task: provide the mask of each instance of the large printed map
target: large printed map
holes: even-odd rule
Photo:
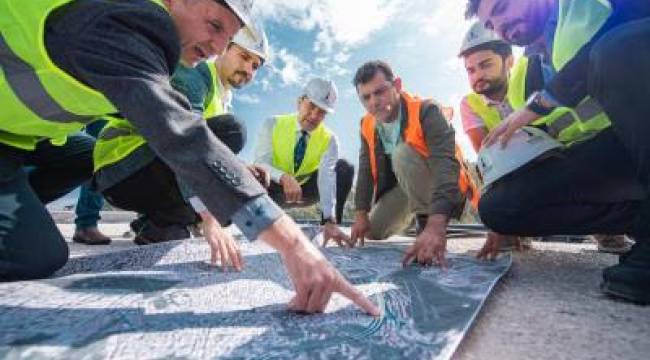
[[[56,278],[38,281],[0,284],[0,358],[90,358],[138,359],[155,358],[181,358],[204,359],[218,357],[244,359],[370,358],[428,358],[445,359],[451,356],[498,279],[508,270],[511,260],[509,256],[494,262],[479,262],[467,255],[450,255],[448,271],[414,266],[403,269],[400,264],[403,247],[384,245],[352,250],[329,248],[324,252],[344,275],[383,309],[381,318],[368,317],[341,296],[334,296],[325,314],[311,316],[295,314],[286,311],[286,305],[294,292],[277,253],[259,242],[242,244],[246,265],[245,271],[224,273],[206,264],[207,244],[197,240],[187,240],[91,257],[73,259]]]

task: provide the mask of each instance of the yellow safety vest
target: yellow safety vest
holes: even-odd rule
[[[116,113],[116,108],[99,92],[85,85],[68,74],[54,64],[47,53],[44,38],[46,20],[53,11],[69,3],[74,0],[1,0],[0,8],[0,143],[27,150],[33,150],[37,142],[44,139],[50,139],[53,144],[63,144],[68,135],[78,131],[86,124],[107,114]],[[160,0],[149,0],[155,3],[165,8]]]
[[[473,92],[466,96],[468,104],[473,111],[482,119],[488,131],[492,130],[503,120],[499,112],[495,108],[491,107],[487,104],[482,96]]]
[[[611,14],[611,6],[607,0],[586,0],[580,1],[560,0],[558,23],[555,34],[552,55],[553,65],[556,71],[560,71],[599,30]],[[575,108],[560,107],[554,110],[551,114],[536,121],[535,125],[544,124],[551,135],[567,146],[588,140],[604,129],[608,128],[612,123],[595,100],[587,97]],[[527,58],[523,58],[517,64],[511,74],[508,97],[510,102],[515,110],[525,106],[525,93],[528,64]]]
[[[94,173],[109,165],[114,164],[124,159],[142,146],[146,144],[146,140],[139,134],[137,130],[128,120],[120,118],[107,116],[108,122],[100,134],[96,142],[93,154],[94,168]],[[212,96],[206,100],[206,106],[203,114],[205,120],[224,113],[224,107],[221,96],[221,88],[217,82],[219,81],[214,63],[207,63],[210,70],[212,89]]]
[[[321,160],[328,147],[333,133],[322,123],[310,133],[309,139],[303,160],[298,170],[294,172],[294,150],[298,140],[295,135],[298,130],[298,121],[297,114],[293,114],[281,115],[277,116],[272,135],[273,157],[273,166],[296,178],[299,183],[303,184],[308,181],[312,174],[317,171]]]

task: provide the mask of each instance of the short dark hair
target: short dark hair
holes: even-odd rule
[[[466,8],[465,16],[468,20],[476,16],[477,16],[478,10],[480,3],[481,0],[468,0],[468,2]]]
[[[382,72],[385,76],[388,81],[393,82],[395,76],[389,64],[381,60],[373,60],[365,63],[357,70],[353,80],[353,84],[355,88],[360,84],[364,84],[370,82],[375,76],[378,72]]]
[[[491,42],[485,43],[469,49],[459,55],[463,57],[467,56],[479,51],[490,50],[501,56],[503,60],[513,55],[512,46],[504,41],[493,41]]]

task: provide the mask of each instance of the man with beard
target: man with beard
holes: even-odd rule
[[[199,115],[192,112],[185,97],[172,88],[169,78],[179,62],[191,66],[223,52],[231,39],[243,25],[250,26],[252,2],[248,0],[141,0],[119,1],[87,0],[2,0],[0,5],[0,143],[0,217],[3,226],[0,235],[0,281],[12,281],[48,277],[67,263],[69,252],[65,240],[42,204],[89,179],[92,173],[92,139],[81,140],[75,135],[85,124],[107,115],[119,113],[129,119],[160,157],[195,191],[211,213],[221,221],[229,219],[240,228],[247,239],[260,239],[279,251],[296,293],[289,305],[290,310],[310,313],[323,312],[334,292],[341,293],[371,314],[379,316],[379,310],[343,277],[307,239],[296,224],[274,204],[260,184],[226,145],[213,135]],[[228,232],[219,230],[217,235],[221,238],[233,237]],[[34,166],[37,170],[25,175],[24,166]]]
[[[488,30],[480,23],[476,23],[471,26],[464,39],[459,55],[463,59],[469,82],[473,92],[463,97],[460,106],[461,117],[463,128],[472,143],[474,150],[478,153],[485,136],[513,111],[512,107],[507,97],[508,89],[509,74],[513,66],[514,59],[511,46],[502,40],[494,33]],[[529,248],[531,244],[529,238],[524,242],[516,236],[506,236],[489,231],[486,240],[486,244],[477,255],[480,258],[491,258],[496,256],[499,250],[512,249],[520,250],[525,247]],[[495,252],[490,244],[499,241],[500,248]]]
[[[650,91],[650,49],[647,45],[650,37],[650,2],[617,0],[536,0],[526,1],[504,0],[469,0],[467,17],[478,16],[480,21],[507,42],[526,47],[528,55],[537,54],[545,65],[553,72],[541,90],[529,94],[524,106],[510,115],[487,136],[484,146],[500,146],[506,149],[512,136],[524,126],[535,123],[559,110],[570,109],[573,118],[544,124],[558,139],[573,125],[579,130],[570,136],[574,144],[563,151],[562,156],[537,160],[534,166],[525,166],[497,180],[482,197],[479,208],[481,218],[489,227],[501,232],[523,235],[577,234],[594,232],[610,234],[628,233],[636,241],[630,252],[621,257],[619,263],[604,270],[602,288],[609,295],[640,303],[650,303],[650,201],[648,197],[650,170],[649,124],[646,119],[650,111],[647,95]]]
[[[202,220],[203,232],[210,243],[210,226],[216,226],[215,220],[196,196],[151,149],[136,129],[129,125],[128,120],[114,117],[100,134],[94,150],[95,170],[95,182],[98,188],[112,205],[123,209],[138,212],[139,218],[130,224],[136,234],[134,242],[139,245],[182,239],[190,237],[189,227],[198,222],[197,212]],[[268,57],[268,45],[266,36],[260,26],[255,27],[259,41],[248,28],[240,29],[221,56],[213,62],[202,62],[194,67],[179,65],[171,81],[174,88],[187,96],[193,111],[202,115],[211,131],[236,154],[245,146],[245,126],[226,112],[231,106],[232,88],[240,88],[252,81],[257,71]],[[233,254],[219,254],[224,265],[237,254],[238,246],[234,243],[225,248],[233,249]],[[236,255],[234,265],[239,269],[239,262]]]
[[[338,138],[323,122],[328,114],[332,113],[338,96],[336,87],[333,81],[314,77],[307,83],[297,101],[297,112],[289,114],[273,116],[267,119],[259,136],[256,148],[256,163],[271,174],[271,184],[269,188],[269,194],[282,208],[305,207],[320,201],[321,221],[323,228],[323,247],[329,240],[333,240],[340,246],[347,246],[350,238],[337,227],[342,220],[344,206],[352,186],[355,168],[348,161],[339,158]]]

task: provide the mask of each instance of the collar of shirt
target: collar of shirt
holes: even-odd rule
[[[296,122],[297,123],[296,138],[299,139],[301,135],[302,137],[302,132],[305,131],[307,135],[307,140],[309,140],[312,131],[307,130],[303,130],[299,120],[297,117]]]

